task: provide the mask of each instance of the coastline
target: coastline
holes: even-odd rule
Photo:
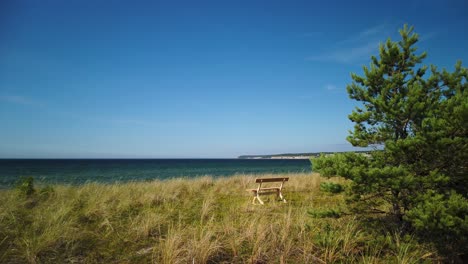
[[[363,155],[367,155],[372,151],[368,150],[364,150],[360,151],[354,151],[332,152],[322,152],[300,153],[290,153],[278,154],[256,155],[244,155],[238,156],[238,159],[309,159],[323,155],[327,156],[332,155],[339,153],[344,153],[348,152],[353,153],[358,153]]]
[[[238,158],[241,159],[302,159],[306,160],[310,159],[310,156],[273,156],[269,157],[255,156],[250,156],[252,157]]]

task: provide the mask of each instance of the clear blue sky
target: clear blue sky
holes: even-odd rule
[[[164,1],[16,1],[2,0],[0,7],[0,158],[133,158],[234,157],[244,154],[261,154],[295,152],[340,151],[352,149],[345,139],[353,124],[346,118],[356,104],[348,98],[344,87],[351,82],[350,72],[362,73],[362,65],[368,64],[370,55],[377,54],[379,42],[397,38],[399,29],[405,23],[413,25],[422,38],[417,47],[429,54],[425,62],[452,69],[458,59],[468,64],[468,4],[464,1],[342,1]]]

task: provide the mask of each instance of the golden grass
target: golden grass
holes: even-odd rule
[[[251,175],[240,175],[223,178],[202,177],[194,179],[174,179],[161,181],[108,184],[89,183],[81,186],[53,185],[54,191],[46,195],[38,193],[27,199],[18,196],[14,190],[0,190],[0,263],[96,263],[100,262],[127,263],[329,263],[337,262],[354,263],[415,263],[425,260],[434,260],[436,254],[425,246],[399,236],[384,234],[377,239],[373,233],[366,230],[354,216],[346,215],[339,218],[313,218],[307,211],[321,209],[346,209],[343,194],[333,195],[322,193],[319,189],[320,182],[327,181],[316,174],[289,174],[290,181],[285,184],[284,194],[289,203],[277,202],[274,195],[266,197],[264,206],[251,204],[251,195],[245,189],[255,187],[254,180],[257,176]],[[344,180],[336,178],[330,181],[345,184]],[[262,175],[262,177],[277,177],[280,175]]]

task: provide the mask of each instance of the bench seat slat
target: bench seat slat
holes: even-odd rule
[[[285,182],[289,180],[289,178],[287,177],[285,178],[260,178],[256,179],[256,183],[274,182],[283,182],[283,181]]]
[[[259,189],[261,190],[265,190],[276,189],[280,189],[280,187],[269,187],[265,188],[263,187]],[[247,190],[255,191],[258,189],[256,188],[251,188],[253,189],[249,189]]]
[[[260,188],[259,192],[260,191],[261,192],[265,190],[280,190],[280,187],[272,187],[268,188]],[[247,189],[250,191],[255,191],[256,193],[257,189]]]
[[[278,193],[279,190],[263,190],[262,192],[262,190],[257,193],[259,194],[267,194]],[[253,192],[256,193],[258,192]]]

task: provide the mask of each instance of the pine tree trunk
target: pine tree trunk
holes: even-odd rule
[[[394,191],[396,190],[392,191],[393,200],[392,207],[392,212],[398,220],[400,223],[403,219],[403,217],[400,205],[398,201],[399,201],[399,191]]]

